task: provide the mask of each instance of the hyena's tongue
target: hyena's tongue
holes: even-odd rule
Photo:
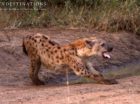
[[[103,53],[103,56],[106,58],[110,59],[112,57],[107,53]]]

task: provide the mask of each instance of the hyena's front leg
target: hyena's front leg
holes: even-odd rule
[[[106,84],[115,84],[118,83],[114,80],[109,80],[105,79],[101,73],[95,70],[93,71],[89,70],[84,64],[80,58],[74,56],[70,56],[69,61],[68,63],[71,68],[72,68],[76,75],[89,78],[97,81],[97,83]]]

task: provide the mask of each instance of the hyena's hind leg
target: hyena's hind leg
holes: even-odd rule
[[[40,85],[45,84],[39,79],[38,74],[39,70],[41,66],[41,62],[40,57],[37,53],[37,48],[36,50],[37,43],[35,43],[36,40],[32,38],[30,37],[32,36],[30,36],[26,37],[23,41],[23,51],[28,55],[30,60],[30,64],[29,75],[32,81],[35,85]]]
[[[89,78],[94,80],[98,82],[96,83],[105,84],[115,84],[118,82],[115,80],[111,80],[105,79],[101,73],[97,71],[96,70],[92,72],[92,71],[87,68],[89,67],[86,67],[80,58],[76,57],[74,57],[70,56],[69,65],[73,70],[74,71],[76,75]]]
[[[40,60],[36,60],[38,59],[34,60],[31,60],[31,64],[29,74],[32,81],[35,85],[42,85],[45,83],[39,79],[38,74],[39,70],[41,66],[41,64]]]
[[[41,62],[39,57],[35,57],[31,59],[30,69],[29,74],[32,81],[35,85],[42,85],[45,83],[39,79],[38,74],[39,70],[41,66]]]

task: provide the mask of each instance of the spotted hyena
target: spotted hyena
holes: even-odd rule
[[[84,62],[83,59],[83,57],[88,57],[94,55],[98,55],[103,57],[104,58],[110,58],[109,51],[110,53],[113,49],[113,47],[112,47],[105,42],[104,40],[95,38],[87,38],[79,39],[74,41],[69,44],[65,45],[61,45],[52,40],[47,36],[39,33],[36,34],[32,36],[28,36],[23,39],[23,51],[29,56],[30,62],[30,70],[29,74],[31,79],[33,83],[37,85],[44,84],[44,82],[39,79],[38,74],[41,64],[45,65],[47,68],[51,68],[52,69],[60,65],[67,65],[73,70],[76,75],[93,79],[95,80],[99,83],[112,84],[117,83],[116,81],[108,80],[104,78],[102,74],[95,70],[92,73]]]

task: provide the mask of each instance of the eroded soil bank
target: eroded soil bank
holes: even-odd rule
[[[29,104],[31,103],[36,104],[40,103],[41,104],[95,104],[93,103],[100,104],[139,104],[140,94],[140,78],[139,76],[123,78],[123,79],[118,79],[119,84],[115,85],[100,85],[93,83],[86,84],[86,82],[79,82],[82,84],[73,84],[68,87],[61,84],[66,82],[66,78],[64,73],[60,75],[60,72],[54,72],[47,70],[43,70],[47,68],[42,67],[42,72],[41,70],[40,77],[46,81],[46,85],[37,87],[32,85],[31,81],[28,75],[28,71],[29,63],[27,56],[24,55],[22,51],[22,38],[27,35],[32,35],[38,32],[48,35],[53,39],[61,44],[65,44],[79,38],[96,36],[104,39],[113,44],[114,50],[111,55],[113,59],[109,60],[104,60],[100,57],[92,57],[88,59],[93,63],[94,67],[104,73],[107,77],[112,78],[117,76],[119,78],[122,76],[133,75],[140,73],[140,37],[133,34],[124,32],[116,33],[111,33],[90,31],[75,29],[66,29],[50,28],[46,29],[26,29],[4,30],[0,30],[0,93],[0,104]],[[70,81],[74,81],[78,79],[74,74],[69,74]],[[60,69],[63,70],[65,69]]]

